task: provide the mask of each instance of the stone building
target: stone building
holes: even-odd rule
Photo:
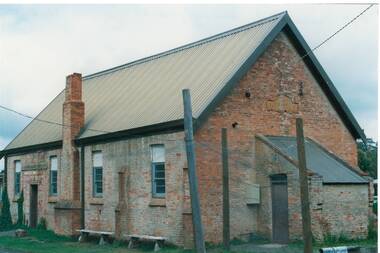
[[[217,243],[222,240],[222,205],[221,128],[228,128],[230,179],[230,198],[231,238],[248,238],[261,235],[279,243],[301,238],[301,214],[297,157],[294,153],[295,117],[303,117],[310,188],[313,232],[316,239],[328,234],[357,238],[366,237],[370,199],[368,182],[357,165],[356,139],[365,139],[365,135],[329,78],[286,12],[168,51],[84,77],[77,73],[67,76],[65,89],[0,153],[5,159],[7,185],[14,219],[17,215],[16,201],[20,192],[24,191],[25,222],[34,227],[43,216],[47,221],[48,227],[58,233],[72,235],[80,228],[115,232],[117,237],[127,234],[166,236],[172,243],[187,246],[192,242],[192,228],[183,120],[182,89],[190,88],[195,124],[195,137],[197,168],[202,217],[206,241]]]

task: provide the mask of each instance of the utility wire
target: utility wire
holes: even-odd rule
[[[347,27],[366,12],[372,7],[377,4],[371,4],[365,9],[360,13],[348,22],[335,32],[316,46],[300,58],[299,61],[306,57],[307,56],[311,53],[319,48]],[[37,117],[33,117],[29,115],[19,112],[15,110],[2,105],[0,105],[0,108],[12,112],[21,116],[24,117],[46,123],[51,124],[57,125],[65,127],[73,127],[70,125],[65,125],[61,123],[51,121],[42,119],[40,119]],[[111,132],[103,130],[94,129],[90,128],[86,128],[86,130],[97,132],[106,133],[111,133]],[[283,73],[277,65],[282,77]]]
[[[52,121],[41,119],[37,117],[33,117],[24,113],[19,112],[15,110],[2,105],[0,105],[0,108],[4,110],[9,111],[16,114],[21,116],[27,118],[49,124],[56,125],[64,127],[72,127],[72,125],[67,125],[60,123]],[[113,133],[110,131],[102,130],[91,128],[87,128],[84,130],[86,130],[103,133],[104,134],[109,133]],[[144,137],[144,135],[141,135],[131,134],[127,136],[134,137]],[[165,139],[162,141],[177,141],[179,140],[173,139]]]
[[[304,55],[299,59],[301,60],[307,56],[312,52],[316,50],[335,36],[340,32],[350,25],[357,19],[361,16],[376,4],[372,4],[370,5],[360,13],[348,22],[335,32],[320,43]]]
[[[3,110],[9,111],[11,112],[30,119],[39,121],[45,123],[61,126],[66,127],[74,127],[71,125],[67,125],[60,123],[52,121],[41,119],[37,117],[33,117],[24,113],[19,112],[15,110],[2,105],[0,105],[0,108],[5,109]],[[99,130],[90,128],[86,128],[86,130],[95,131],[95,132],[110,133],[109,131]]]

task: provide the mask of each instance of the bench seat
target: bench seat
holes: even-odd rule
[[[136,242],[140,240],[153,241],[155,242],[154,251],[158,251],[162,247],[164,243],[167,238],[158,236],[144,235],[131,234],[129,235],[124,235],[124,237],[128,240],[129,240],[128,248],[132,248],[135,246]]]
[[[79,229],[81,230],[76,230],[81,233],[80,234],[78,241],[81,242],[85,241],[88,235],[91,234],[100,235],[99,245],[103,245],[106,243],[106,239],[109,237],[110,237],[114,236],[114,232],[104,231],[100,231],[85,229]]]

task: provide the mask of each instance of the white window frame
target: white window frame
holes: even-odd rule
[[[99,198],[103,197],[104,190],[103,177],[103,155],[102,151],[94,151],[92,154],[92,165],[93,163],[92,170],[92,175],[93,181],[92,179],[93,193],[93,197],[99,197]],[[101,173],[101,178],[99,181],[96,177],[96,173],[100,171]],[[97,187],[100,182],[101,186],[101,192],[98,192],[98,187]]]
[[[14,163],[15,170],[14,175],[14,191],[16,196],[20,194],[21,192],[21,177],[22,165],[20,160],[15,160]]]
[[[50,170],[50,174],[49,187],[49,191],[50,195],[55,196],[59,195],[58,194],[58,160],[57,156],[52,156],[49,158]],[[55,184],[56,191],[54,193],[53,188],[53,184]],[[53,182],[54,176],[53,176],[55,173],[55,182]],[[55,161],[55,165],[54,167],[53,161]]]
[[[163,144],[153,144],[155,145],[151,145],[151,171],[152,177],[151,175],[152,181],[152,196],[155,198],[165,198],[166,193],[165,164],[165,148]],[[163,177],[157,177],[157,170],[163,166]],[[160,187],[163,188],[163,192],[159,192],[156,190]],[[164,184],[158,185],[158,181],[163,181]]]

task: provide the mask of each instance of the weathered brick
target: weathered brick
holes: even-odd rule
[[[313,139],[355,167],[358,159],[355,141],[315,79],[303,63],[291,64],[299,58],[285,34],[281,33],[230,93],[215,109],[195,133],[199,188],[206,241],[217,242],[222,241],[222,178],[220,129],[225,126],[228,130],[230,175],[231,223],[231,237],[245,238],[250,234],[260,234],[271,237],[272,223],[268,174],[286,172],[289,182],[288,192],[290,235],[291,239],[299,239],[302,231],[299,195],[298,171],[290,163],[280,167],[281,157],[275,154],[265,155],[268,151],[255,140],[255,134],[274,135],[295,135],[295,117],[303,116],[305,135]],[[160,134],[86,146],[84,151],[85,165],[85,226],[90,229],[116,231],[120,233],[153,234],[168,237],[169,241],[181,245],[189,245],[192,241],[191,215],[186,170],[186,156],[183,131],[169,134]],[[32,169],[22,172],[22,183],[25,194],[25,213],[28,218],[30,182],[39,183],[39,217],[46,217],[49,227],[60,233],[70,233],[79,223],[78,208],[71,213],[63,212],[60,219],[53,206],[70,201],[78,205],[79,197],[79,153],[73,141],[84,121],[84,105],[80,102],[79,75],[68,76],[68,82],[73,84],[65,91],[68,98],[64,105],[63,114],[65,124],[71,122],[73,126],[63,131],[63,149],[38,152],[8,157],[8,188],[11,199],[15,199],[14,192],[14,160],[20,159],[23,165]],[[352,237],[366,234],[364,210],[368,213],[368,204],[361,200],[344,212],[342,218],[338,217],[326,194],[344,194],[344,199],[352,200],[365,196],[365,191],[359,187],[346,188],[341,192],[335,187],[322,187],[321,179],[311,175],[311,186],[313,227],[318,238],[322,236],[322,227],[326,224],[336,231],[340,225],[346,231],[350,229]],[[152,198],[150,144],[164,144],[166,151],[166,198],[162,200]],[[102,150],[103,156],[103,198],[94,198],[92,192],[92,151]],[[48,161],[50,154],[59,157],[59,199],[48,196],[49,175]],[[245,191],[250,183],[261,184],[261,203],[257,206],[248,206],[245,201]],[[119,174],[121,170],[126,172],[124,204],[119,198]],[[12,217],[17,218],[16,203],[12,202]],[[282,80],[276,65],[284,72]],[[64,219],[71,220],[69,225],[64,225]],[[348,208],[342,202],[338,208]],[[300,82],[303,90],[300,96]],[[356,224],[350,228],[349,222]],[[248,99],[246,92],[252,94]],[[357,206],[357,212],[351,210]]]

